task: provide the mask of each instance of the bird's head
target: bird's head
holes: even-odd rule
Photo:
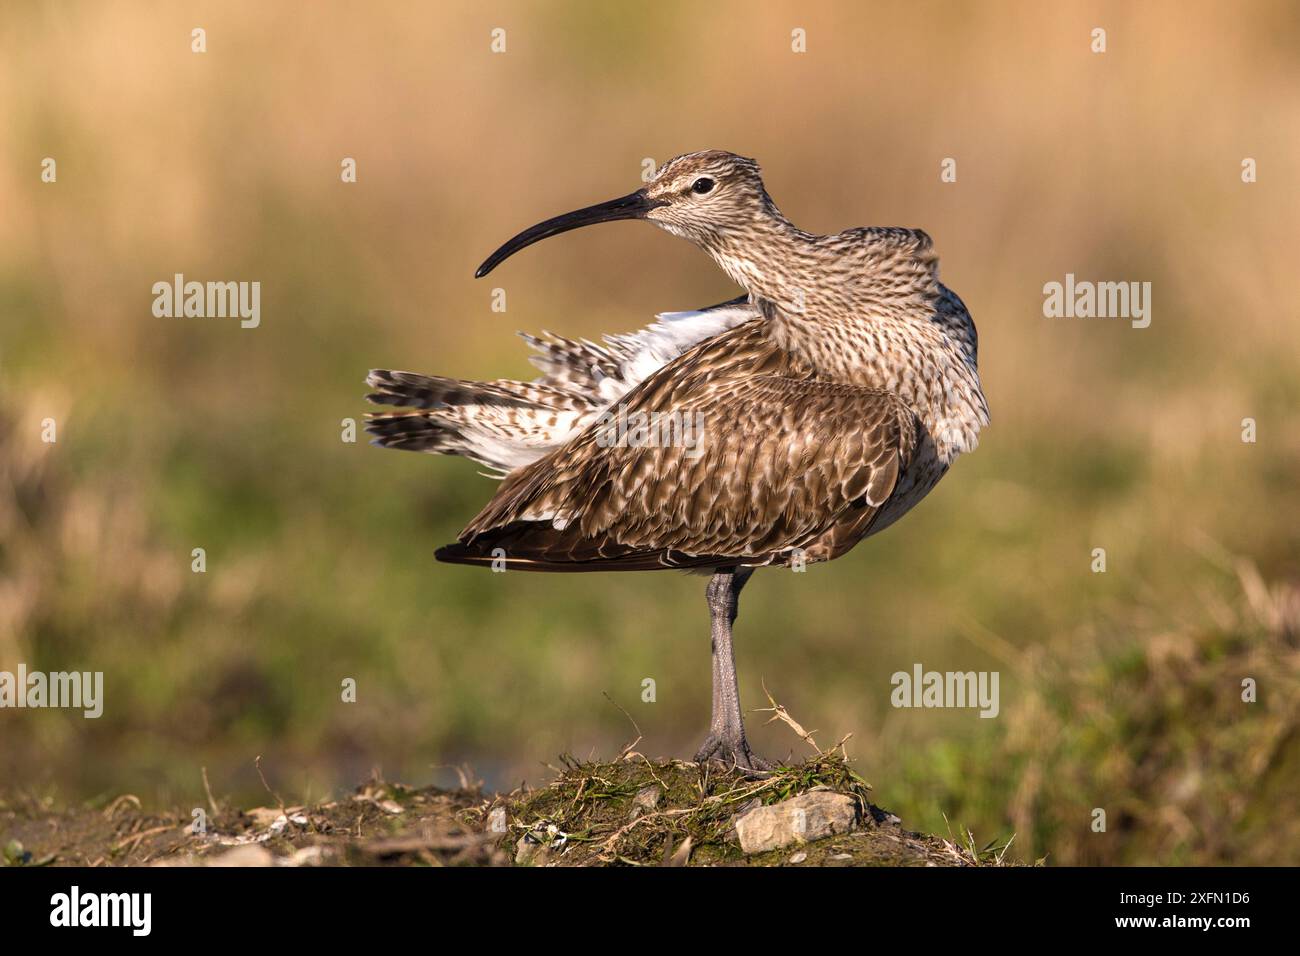
[[[680,155],[664,163],[645,186],[627,195],[545,220],[519,233],[496,250],[478,269],[475,276],[483,277],[509,256],[539,240],[587,225],[623,219],[645,219],[676,235],[706,246],[727,232],[742,229],[760,217],[773,215],[775,209],[763,185],[758,164],[753,160],[718,149]]]
[[[762,181],[758,162],[718,149],[677,156],[664,164],[643,190],[651,206],[643,217],[673,234],[702,243],[724,232],[744,226],[756,216],[770,214],[773,208]]]

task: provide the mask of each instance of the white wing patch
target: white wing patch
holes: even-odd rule
[[[534,430],[530,440],[516,442],[509,455],[499,455],[497,468],[505,472],[529,463],[562,446],[653,373],[694,346],[759,316],[757,311],[747,303],[698,311],[665,312],[657,315],[655,323],[637,332],[602,336],[603,344],[567,339],[544,332],[542,337],[523,336],[538,353],[530,359],[545,374],[533,383],[558,388],[587,403],[587,411],[578,415],[546,413],[554,422],[547,428]]]
[[[568,442],[646,378],[694,346],[759,316],[748,303],[695,311],[662,313],[651,326],[636,332],[604,336],[601,344],[585,340],[573,340],[547,333],[538,336],[522,335],[536,353],[530,359],[543,375],[533,381],[463,382],[403,372],[373,371],[367,381],[379,391],[370,400],[420,410],[372,416],[366,427],[381,444],[430,453],[463,455],[487,467],[496,479],[538,460]],[[539,514],[528,519],[552,521],[559,529],[571,516]]]
[[[612,348],[620,351],[626,356],[621,365],[621,374],[617,382],[601,382],[601,395],[607,405],[615,402],[634,387],[670,361],[701,342],[727,331],[756,317],[758,313],[752,306],[746,304],[703,311],[664,312],[656,316],[658,321],[644,330],[630,334],[606,336],[605,340]]]

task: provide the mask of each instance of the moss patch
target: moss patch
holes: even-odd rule
[[[204,813],[205,832],[196,832],[193,812],[147,815],[130,794],[103,806],[60,810],[28,797],[0,801],[0,839],[7,865],[182,865],[223,862],[247,865],[515,865],[587,866],[592,865],[925,865],[964,866],[999,863],[1002,847],[975,848],[974,844],[908,832],[893,815],[869,802],[870,786],[834,751],[757,779],[681,761],[655,762],[633,752],[605,764],[564,758],[553,782],[541,789],[522,788],[509,794],[487,795],[471,784],[455,790],[418,789],[371,780],[347,798],[306,807],[280,806]],[[854,832],[748,857],[741,852],[732,829],[736,816],[754,805],[776,803],[816,788],[849,795],[858,809]]]

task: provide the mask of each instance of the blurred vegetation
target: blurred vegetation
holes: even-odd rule
[[[305,802],[349,787],[379,765],[388,779],[447,783],[444,766],[467,761],[495,788],[541,778],[555,753],[612,756],[632,733],[610,696],[636,718],[647,754],[690,754],[707,721],[709,666],[702,579],[678,575],[492,575],[431,560],[494,489],[471,465],[341,442],[341,419],[363,415],[364,372],[377,365],[480,378],[529,374],[517,329],[593,337],[643,326],[654,312],[724,300],[736,290],[691,247],[646,226],[611,224],[531,249],[483,284],[470,276],[485,253],[526,223],[633,187],[643,160],[716,145],[761,159],[773,197],[799,226],[824,233],[859,224],[924,226],[981,330],[981,372],[994,417],[984,441],[911,516],[842,560],[799,575],[766,570],[747,588],[737,634],[743,700],[761,706],[760,679],[799,720],[846,745],[879,801],[922,830],[1016,837],[1009,856],[1058,862],[1298,862],[1300,838],[1282,800],[1299,785],[1296,585],[1300,578],[1300,331],[1294,223],[1300,218],[1300,18],[1293,4],[784,4],[486,4],[86,4],[11,4],[0,22],[0,191],[6,228],[0,234],[0,669],[103,670],[106,713],[94,722],[60,711],[0,711],[0,785],[78,799],[128,791],[159,805],[203,805],[202,766],[220,794],[264,799],[255,754],[278,790]],[[1002,715],[891,709],[890,675],[917,662],[936,670],[999,669]],[[1042,318],[1042,286],[1070,271],[1081,278],[1153,282],[1153,324]],[[261,281],[262,327],[243,331],[235,320],[154,318],[151,285],[180,271],[188,278]],[[752,717],[758,751],[782,756],[793,738]],[[489,53],[489,30],[507,28],[507,54]],[[340,183],[341,158],[357,158],[358,183]],[[939,182],[941,158],[957,158],[958,182]],[[1108,29],[1108,53],[1091,54],[1089,32]],[[192,27],[207,29],[208,53],[190,53]],[[808,53],[790,53],[792,27],[807,30]],[[1259,161],[1259,183],[1240,182],[1245,156]],[[508,313],[490,311],[492,287],[507,290]],[[1107,834],[1091,833],[1092,808],[1107,809]],[[1258,681],[1258,703],[1240,702],[1244,677]],[[58,160],[56,184],[39,180],[45,156]],[[189,571],[194,547],[207,550],[207,573]],[[1107,573],[1090,572],[1094,547],[1107,549]],[[58,443],[40,441],[43,419],[58,421]],[[1258,442],[1240,440],[1244,417],[1258,421]],[[340,701],[343,679],[357,680],[357,703]],[[641,703],[643,678],[656,679],[657,702]]]

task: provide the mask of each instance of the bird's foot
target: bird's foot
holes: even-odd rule
[[[776,765],[753,753],[743,735],[735,737],[711,732],[694,757],[697,763],[716,763],[728,770],[736,769],[747,775],[763,775],[774,770]]]

